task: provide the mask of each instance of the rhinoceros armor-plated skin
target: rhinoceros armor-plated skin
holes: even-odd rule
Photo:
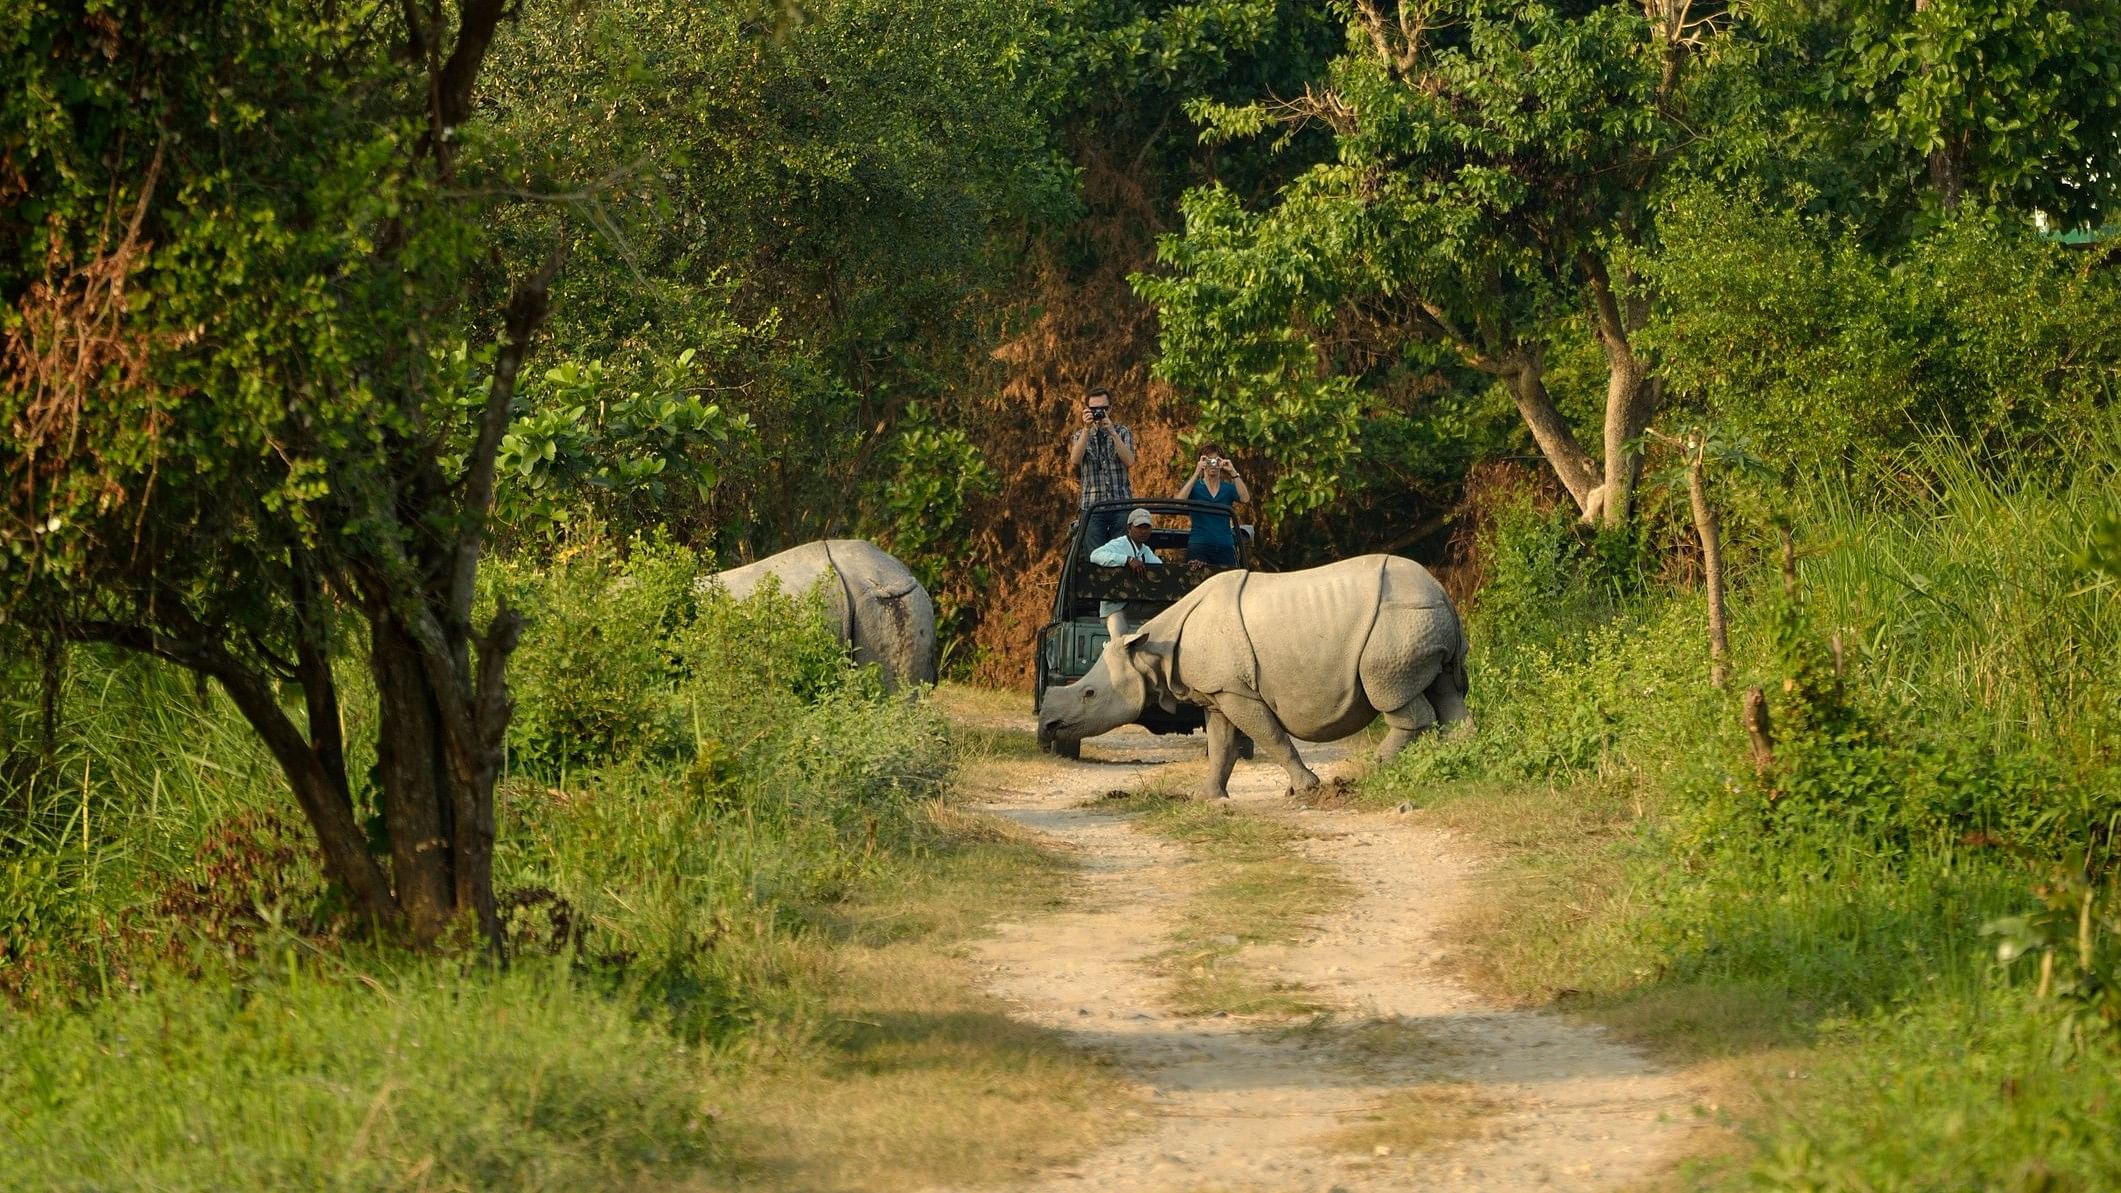
[[[1394,556],[1367,555],[1295,573],[1275,574],[1236,571],[1217,574],[1131,634],[1110,644],[1101,660],[1082,680],[1044,694],[1041,732],[1064,740],[1093,736],[1137,719],[1153,700],[1173,710],[1183,700],[1206,708],[1210,763],[1205,795],[1222,798],[1236,757],[1236,734],[1243,733],[1288,773],[1292,791],[1308,790],[1320,782],[1292,748],[1291,737],[1328,742],[1359,732],[1381,714],[1389,729],[1379,756],[1388,760],[1424,730],[1466,719],[1465,641],[1460,620],[1445,591],[1421,565]]]
[[[937,676],[936,616],[931,597],[903,562],[871,543],[860,540],[825,540],[803,544],[759,561],[708,577],[707,582],[719,584],[740,600],[749,597],[769,575],[777,577],[783,592],[800,595],[830,576],[825,593],[829,618],[857,664],[879,663],[883,682],[889,690],[904,690],[919,684],[934,684]]]

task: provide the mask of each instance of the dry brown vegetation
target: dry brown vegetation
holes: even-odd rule
[[[1119,419],[1133,431],[1139,455],[1131,483],[1139,495],[1169,495],[1187,473],[1178,437],[1190,427],[1186,403],[1147,372],[1158,341],[1154,313],[1132,292],[1127,275],[1153,265],[1155,235],[1164,230],[1162,210],[1135,175],[1097,144],[1077,146],[1087,213],[1076,230],[1094,264],[1082,269],[1062,257],[1070,246],[1043,244],[1034,256],[1020,312],[1027,322],[992,353],[999,375],[993,393],[966,397],[980,412],[965,421],[999,480],[999,497],[975,510],[958,600],[979,610],[972,641],[979,655],[970,678],[982,686],[1027,689],[1031,683],[1033,637],[1047,618],[1064,538],[1079,501],[1075,477],[1066,469],[1065,438],[1075,427],[1084,391],[1102,385],[1115,391]],[[991,586],[974,592],[970,576],[977,567],[991,571]]]

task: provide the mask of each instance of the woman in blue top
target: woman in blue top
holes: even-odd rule
[[[1232,463],[1222,455],[1219,445],[1209,444],[1203,447],[1195,470],[1176,495],[1176,499],[1215,504],[1228,508],[1240,501],[1250,503],[1248,489]],[[1201,514],[1193,518],[1188,540],[1188,559],[1233,568],[1237,561],[1232,520],[1228,515]]]

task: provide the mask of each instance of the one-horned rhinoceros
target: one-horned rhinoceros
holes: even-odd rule
[[[828,617],[858,664],[879,663],[883,682],[889,690],[902,690],[916,684],[933,684],[937,676],[936,616],[931,597],[904,563],[869,542],[858,540],[825,540],[803,544],[759,561],[708,577],[708,582],[721,585],[736,599],[748,598],[768,576],[777,577],[782,591],[801,595],[824,580]]]
[[[1236,735],[1243,733],[1286,769],[1293,790],[1308,790],[1320,782],[1295,752],[1290,737],[1333,741],[1361,731],[1380,713],[1389,728],[1379,756],[1388,759],[1424,730],[1466,718],[1465,642],[1459,617],[1440,584],[1419,564],[1392,556],[1370,555],[1284,575],[1237,571],[1215,575],[1131,634],[1110,644],[1099,663],[1078,682],[1045,693],[1040,732],[1062,740],[1093,736],[1135,720],[1153,700],[1173,709],[1179,700],[1206,707],[1210,763],[1205,795],[1222,798],[1236,757]]]

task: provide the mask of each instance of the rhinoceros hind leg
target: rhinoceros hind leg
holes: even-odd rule
[[[1430,700],[1422,696],[1417,696],[1399,708],[1383,712],[1382,716],[1389,730],[1379,747],[1377,758],[1380,763],[1391,760],[1414,739],[1437,723],[1438,715]]]
[[[1229,719],[1212,706],[1207,713],[1208,775],[1203,788],[1203,796],[1210,800],[1228,798],[1227,782],[1239,753],[1237,743],[1239,732]]]
[[[1296,751],[1284,727],[1270,708],[1261,700],[1225,692],[1215,696],[1215,708],[1237,730],[1250,737],[1268,759],[1282,766],[1289,776],[1291,792],[1306,792],[1318,786],[1321,780],[1307,768]]]
[[[1460,691],[1451,674],[1448,670],[1433,683],[1425,694],[1435,713],[1438,724],[1445,729],[1470,719],[1464,692]]]

